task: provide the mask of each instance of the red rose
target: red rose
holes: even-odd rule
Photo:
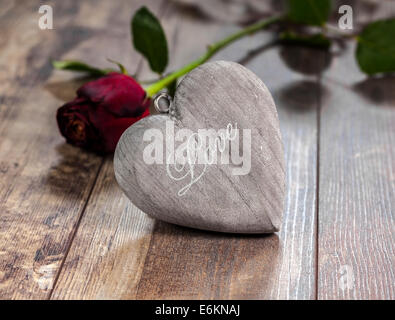
[[[57,121],[61,133],[66,139],[68,143],[101,153],[113,152],[120,137],[127,128],[134,123],[149,114],[148,108],[150,101],[146,98],[146,94],[143,88],[132,78],[126,75],[115,73],[111,73],[106,76],[94,81],[89,82],[78,89],[76,99],[59,108],[57,112]]]

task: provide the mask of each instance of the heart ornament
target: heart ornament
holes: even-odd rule
[[[174,224],[206,230],[236,233],[271,233],[279,230],[282,219],[285,189],[284,154],[275,104],[269,91],[262,81],[251,71],[237,63],[224,61],[217,61],[204,64],[187,74],[177,87],[174,99],[169,108],[171,112],[147,116],[125,130],[117,146],[114,157],[114,168],[117,181],[129,199],[141,210],[150,216]]]

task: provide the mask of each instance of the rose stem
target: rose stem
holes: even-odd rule
[[[281,17],[273,17],[268,19],[263,20],[249,26],[233,34],[220,41],[208,46],[206,53],[196,60],[186,65],[153,84],[149,86],[145,89],[148,97],[151,97],[177,79],[205,62],[209,59],[216,53],[223,48],[246,35],[250,35],[261,29],[263,29],[272,24],[277,22],[281,20]]]

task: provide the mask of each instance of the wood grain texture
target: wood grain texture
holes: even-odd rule
[[[132,299],[136,298],[138,284],[140,279],[154,226],[154,221],[138,210],[129,201],[115,182],[112,160],[106,159],[102,171],[97,180],[97,186],[93,191],[83,219],[68,256],[58,282],[52,294],[52,299],[93,299],[97,298],[120,299]],[[161,20],[163,26],[169,39],[172,52],[169,70],[173,69],[182,63],[198,57],[202,49],[200,45],[198,49],[187,44],[196,41],[201,44],[205,43],[208,31],[212,32],[219,39],[236,29],[235,27],[223,28],[216,24],[208,24],[208,28],[200,29],[203,22],[199,19],[194,19],[194,38],[189,37],[190,29],[186,30],[180,29],[181,14],[187,17],[191,14],[185,10],[176,11],[170,6],[160,6],[160,2],[155,2],[147,6],[154,12],[163,11],[166,15]],[[102,213],[115,221],[114,225],[102,225],[100,216],[96,214],[98,200],[102,204],[106,204],[109,209]],[[132,217],[131,223],[123,228],[115,228],[122,213]],[[139,73],[139,78],[148,79],[153,76],[148,70],[148,65],[144,62]],[[95,234],[94,240],[88,248],[84,234],[86,229]],[[184,42],[188,39],[182,50],[176,50],[180,34]],[[106,255],[96,255],[100,247],[109,249]],[[119,238],[124,240],[113,247],[111,239]],[[83,259],[87,255],[91,259]],[[87,283],[86,278],[92,279]],[[111,195],[108,190],[113,190]],[[126,253],[129,257],[123,257]],[[101,187],[106,183],[106,187]]]
[[[179,83],[172,103],[177,115],[173,121],[168,114],[152,115],[143,119],[126,130],[119,141],[114,157],[114,170],[118,182],[133,204],[152,217],[164,221],[184,226],[213,231],[237,233],[272,233],[279,230],[283,211],[285,186],[284,157],[277,112],[271,95],[264,83],[251,71],[239,64],[227,61],[217,61],[206,63],[191,71]],[[156,163],[149,163],[146,150],[155,144]],[[147,141],[146,133],[152,134],[155,129],[155,139]],[[187,160],[179,156],[178,152],[189,153]],[[196,150],[190,142],[196,140]],[[176,159],[171,162],[168,155],[172,155]],[[231,132],[225,133],[231,127]]]
[[[101,158],[75,148],[65,145],[63,138],[59,135],[55,119],[56,108],[63,102],[45,90],[44,84],[53,72],[49,62],[50,55],[58,56],[63,52],[71,51],[93,33],[87,25],[76,26],[82,6],[77,3],[52,4],[65,14],[57,20],[57,31],[42,31],[37,27],[39,1],[27,1],[23,3],[11,2],[1,12],[0,27],[2,31],[0,57],[0,169],[0,299],[17,298],[26,299],[47,297],[49,293],[71,239],[72,234],[94,182],[101,162]],[[65,26],[66,21],[73,26]]]
[[[317,52],[295,48],[288,55],[285,49],[269,49],[270,37],[262,33],[239,41],[213,58],[237,61],[245,65],[260,76],[273,94],[278,109],[287,162],[288,190],[284,215],[284,223],[279,234],[267,237],[252,237],[224,235],[191,230],[163,223],[156,224],[144,268],[137,295],[140,299],[229,298],[273,299],[282,298],[297,299],[313,299],[315,294],[315,207],[317,120],[317,112],[319,90],[317,74],[322,68],[323,62],[312,67],[305,64],[305,59],[317,59]],[[185,63],[196,56],[204,43],[210,43],[230,33],[232,28],[214,22],[202,22],[197,16],[187,16],[179,17],[177,11],[171,11],[166,20],[177,20],[177,40],[181,44],[174,53],[179,64]],[[303,81],[303,76],[298,72],[305,72],[311,75],[309,81]],[[289,69],[288,65],[292,65],[296,72]],[[190,38],[191,31],[197,36]]]
[[[318,299],[395,299],[395,238],[395,224],[394,220],[395,206],[395,151],[395,98],[394,94],[395,80],[393,76],[368,78],[360,72],[354,57],[355,45],[349,42],[346,49],[325,74],[323,85],[329,93],[323,104],[321,117],[319,211],[319,248]],[[389,1],[369,12],[366,21],[395,15],[395,1]]]
[[[285,149],[287,177],[286,201],[282,226],[278,235],[280,240],[279,256],[274,275],[276,279],[272,287],[267,289],[266,296],[270,299],[314,299],[316,292],[315,274],[316,270],[316,208],[317,197],[316,193],[317,179],[317,135],[318,113],[321,96],[327,93],[320,88],[320,75],[327,65],[327,54],[323,51],[295,46],[280,46],[255,57],[245,65],[250,68],[267,83],[269,89],[272,93],[278,109],[281,130]]]
[[[87,80],[64,72],[51,73],[50,58],[77,58],[107,68],[105,57],[110,57],[125,64],[131,73],[138,69],[142,78],[152,78],[145,63],[131,50],[128,24],[132,12],[144,2],[154,13],[164,13],[162,21],[170,42],[171,71],[198,57],[209,43],[221,39],[239,28],[174,4],[164,5],[162,1],[47,1],[54,9],[54,30],[41,31],[37,26],[39,1],[29,0],[22,3],[12,1],[2,4],[0,10],[0,189],[0,299],[16,298],[91,299],[225,298],[256,299],[394,299],[394,211],[394,135],[394,80],[392,76],[368,79],[360,73],[353,57],[354,47],[348,43],[346,52],[330,57],[320,51],[295,47],[271,47],[271,35],[263,33],[242,39],[213,58],[236,61],[249,68],[263,80],[273,95],[278,111],[286,158],[287,191],[283,226],[278,234],[267,236],[239,236],[200,231],[153,221],[130,203],[115,182],[111,157],[104,159],[65,144],[58,133],[54,119],[57,106],[74,97],[75,89]],[[394,15],[394,1],[377,2],[347,1],[353,5],[356,28],[372,19]],[[347,287],[347,279],[351,281],[353,287]],[[317,172],[319,144],[319,177]],[[316,193],[319,178],[319,200]]]
[[[154,225],[154,221],[139,210],[128,200],[115,181],[112,156],[108,156],[105,160],[96,183],[70,250],[50,299],[132,299],[136,297],[137,287]],[[155,14],[160,15],[164,4],[160,1],[126,1],[119,4],[118,10],[124,13],[117,18],[117,24],[123,31],[122,39],[117,39],[116,51],[120,61],[129,56],[133,56],[134,60],[129,66],[139,67],[138,77],[145,79],[153,78],[146,63],[139,63],[140,59],[135,52],[129,49],[130,44],[124,39],[129,39],[129,21],[134,11],[144,4]],[[165,21],[164,28],[168,30],[168,25]],[[128,68],[129,72],[134,69]]]
[[[9,298],[36,299],[48,297],[68,249],[103,160],[96,156],[65,144],[63,138],[59,135],[55,119],[56,108],[65,101],[74,98],[76,88],[84,81],[63,72],[52,73],[50,58],[72,58],[86,60],[95,65],[108,67],[105,56],[124,62],[131,73],[136,66],[136,55],[130,54],[129,31],[120,20],[127,24],[134,7],[127,1],[112,3],[105,1],[86,1],[48,2],[54,9],[54,30],[40,30],[37,24],[40,1],[27,1],[23,3],[12,2],[1,10],[1,25],[2,31],[0,61],[1,94],[0,121],[0,175],[0,217],[1,221],[0,232],[0,298],[5,299]],[[95,16],[90,13],[95,6]]]
[[[112,160],[108,158],[101,171],[72,246],[51,297],[53,299],[134,299],[139,279],[153,227],[153,220],[134,207],[119,188],[115,180],[113,171]]]
[[[315,143],[317,88],[309,82],[305,86],[305,94],[298,97],[290,110],[287,105],[287,95],[282,93],[292,81],[301,82],[302,76],[290,71],[281,60],[278,49],[269,52],[255,60],[254,72],[264,75],[263,70],[270,69],[270,76],[262,77],[271,90],[275,90],[275,99],[283,99],[278,107],[281,116],[287,123],[282,124],[282,132],[285,136],[286,156],[295,161],[287,170],[291,175],[291,184],[295,186],[288,195],[286,215],[290,222],[284,226],[279,237],[235,237],[186,229],[158,222],[150,243],[152,220],[141,222],[145,215],[135,215],[128,228],[135,229],[135,224],[146,231],[139,234],[143,239],[139,244],[127,236],[127,229],[122,229],[124,239],[130,239],[129,253],[131,257],[125,260],[121,248],[128,248],[127,241],[112,248],[100,234],[120,236],[120,232],[112,225],[100,225],[100,219],[95,219],[97,201],[114,203],[110,214],[116,214],[116,210],[125,210],[127,203],[119,191],[118,195],[107,196],[99,186],[105,182],[115,188],[110,162],[104,165],[104,174],[100,175],[85,217],[93,216],[88,221],[83,219],[52,298],[95,298],[100,291],[102,298],[194,298],[201,297],[302,298],[312,298],[314,294],[314,227]],[[173,47],[170,70],[198,57],[206,44],[222,38],[238,28],[202,19],[190,12],[177,7],[167,6],[162,20]],[[271,38],[261,34],[241,40],[217,57],[246,63],[257,57],[263,51],[262,44],[269,42]],[[304,57],[313,57],[317,53],[296,50],[297,61],[290,59],[296,67],[303,68]],[[84,236],[84,229],[94,229],[95,240],[88,248]],[[99,244],[109,249],[106,255],[97,256]],[[228,263],[234,264],[235,269],[227,268]],[[248,252],[246,259],[239,252]],[[299,183],[303,183],[303,189],[296,188]],[[190,272],[179,272],[180,267]],[[225,279],[230,279],[225,284],[221,281]],[[143,262],[148,251],[147,261]],[[289,122],[293,124],[288,131]],[[251,261],[244,266],[245,260]],[[192,31],[195,37],[189,37]],[[254,51],[245,55],[248,50]],[[193,291],[190,283],[194,283]]]

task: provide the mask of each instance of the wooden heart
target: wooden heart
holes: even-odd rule
[[[218,61],[205,64],[190,72],[179,84],[172,105],[176,111],[177,118],[174,122],[168,114],[150,115],[129,127],[122,136],[116,148],[114,159],[114,168],[117,181],[130,200],[145,213],[157,219],[176,224],[206,230],[237,233],[269,233],[278,231],[281,224],[285,189],[284,157],[277,113],[272,97],[265,85],[254,73],[237,63],[222,61]],[[191,140],[195,151],[199,149],[202,161],[187,156]],[[203,139],[199,142],[200,132],[205,132],[207,140]],[[190,132],[188,137],[181,135],[177,136],[181,131]],[[206,148],[201,149],[203,141],[207,141]],[[162,148],[158,145],[162,136]],[[195,134],[194,139],[187,139]],[[178,163],[185,166],[174,166]]]

